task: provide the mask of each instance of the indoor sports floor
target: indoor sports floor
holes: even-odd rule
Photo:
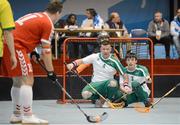
[[[99,124],[108,125],[114,125],[112,124],[121,125],[163,125],[163,124],[167,125],[180,124],[180,98],[165,98],[159,103],[148,113],[141,113],[137,112],[130,104],[129,108],[120,109],[98,108],[94,108],[94,105],[89,103],[81,103],[80,105],[83,110],[89,115],[95,115],[100,114],[104,112],[107,112],[109,116],[106,120],[100,123],[94,125],[101,125]],[[76,105],[70,104],[56,104],[56,100],[44,100],[38,101],[34,101],[33,106],[34,113],[38,116],[44,119],[48,120],[50,125],[56,124],[60,125],[64,124],[77,125],[84,125],[89,124],[84,116],[76,107]],[[11,108],[12,110],[11,101],[0,101],[0,125],[4,125],[9,124],[9,118],[11,114]]]

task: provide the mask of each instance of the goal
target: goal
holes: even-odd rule
[[[153,70],[154,65],[153,62],[153,50],[151,50],[151,54],[149,54],[149,41],[152,49],[153,44],[151,40],[148,38],[110,38],[110,40],[112,44],[113,49],[112,51],[117,50],[115,51],[119,53],[121,63],[125,66],[125,59],[126,53],[129,49],[130,50],[135,53],[136,53],[138,60],[138,64],[140,64],[146,66],[148,69],[153,82],[153,75],[154,77]],[[75,98],[77,102],[87,102],[87,100],[82,100],[81,93],[82,89],[86,84],[84,83],[74,75],[68,75],[65,65],[63,65],[63,87],[71,94],[73,98]],[[73,38],[68,38],[64,41],[63,46],[63,62],[69,63],[70,62],[76,59],[68,59],[68,61],[66,57],[69,55],[67,53],[68,45],[74,43],[78,43],[80,47],[80,51],[82,49],[81,45],[84,44],[89,46],[93,46],[97,45],[97,38],[88,38],[84,37],[84,38],[75,37]],[[92,67],[90,66],[82,71],[80,74],[82,76],[89,82],[92,74]],[[151,101],[153,101],[154,97],[154,82],[151,83],[149,87],[151,91]],[[65,93],[63,93],[61,99],[60,99],[62,103],[64,103],[68,102],[68,98],[65,95]],[[116,75],[117,80],[118,79],[118,75]]]

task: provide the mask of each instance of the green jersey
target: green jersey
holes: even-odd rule
[[[149,73],[147,68],[141,65],[136,65],[136,67],[134,71],[129,71],[126,66],[126,72],[128,76],[129,82],[130,83],[128,83],[131,88],[132,86],[132,81],[137,81],[135,82],[141,83],[145,81],[146,81],[147,77],[149,77]],[[143,90],[147,92],[149,96],[150,92],[150,91],[147,85],[148,84],[143,84],[142,86]],[[123,80],[124,81],[122,77],[120,77],[119,82],[121,84],[123,84]]]
[[[82,59],[83,61],[83,63],[88,64],[92,64],[93,66],[93,73],[92,82],[98,82],[107,80],[112,79],[113,79],[115,74],[116,74],[117,71],[120,72],[121,75],[123,75],[125,71],[125,67],[122,66],[122,65],[118,59],[116,59],[112,54],[108,57],[110,58],[104,59],[101,53],[95,53],[97,54],[92,54]]]

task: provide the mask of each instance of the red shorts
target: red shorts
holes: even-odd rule
[[[30,63],[30,59],[25,49],[21,49],[15,48],[16,55],[17,61],[17,67],[15,69],[11,70],[12,65],[11,64],[10,57],[10,53],[8,48],[6,44],[4,44],[4,49],[2,63],[2,74],[5,76],[9,77],[24,76],[33,75],[33,71],[31,61]]]

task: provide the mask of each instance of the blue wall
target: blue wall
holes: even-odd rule
[[[110,0],[97,0],[99,1],[93,0],[88,0],[92,2],[89,4],[85,4],[87,0],[61,0],[61,1],[65,2],[64,7],[62,14],[62,19],[66,19],[67,15],[71,13],[74,13],[78,15],[77,20],[78,18],[78,24],[80,25],[83,19],[85,19],[84,12],[85,14],[85,8],[89,8],[94,7],[103,18],[106,22],[107,18],[107,15],[114,11],[120,12],[119,13],[122,20],[125,24],[129,32],[130,32],[131,29],[136,28],[142,28],[146,30],[148,25],[149,21],[153,19],[153,13],[158,10],[162,12],[165,19],[169,21],[170,17],[170,8],[169,6],[170,0],[112,0],[115,2],[111,4]],[[49,0],[9,0],[11,4],[14,14],[15,21],[16,20],[20,17],[28,13],[40,11],[44,10],[46,7]],[[157,56],[161,58],[164,58],[164,49],[163,46],[161,50],[159,47],[158,51],[159,51]],[[97,3],[99,4],[101,5],[97,5]]]
[[[142,7],[142,1],[144,0],[118,0],[121,1],[116,4],[107,8],[108,11],[104,13],[110,13],[113,11],[118,11],[123,21],[126,25],[129,31],[133,28],[142,28],[146,29],[149,21],[153,18],[153,14],[156,10],[160,10],[163,14],[166,19],[169,20],[170,17],[169,12],[169,0],[145,0],[146,2],[144,7]],[[22,16],[28,13],[33,12],[40,11],[44,10],[44,9],[49,1],[50,0],[10,0],[11,5],[14,12],[14,18],[17,19]],[[78,17],[78,21],[80,22],[86,17],[81,14],[85,12],[80,12],[76,15],[80,15]],[[72,0],[72,4],[71,4],[72,6],[74,2],[77,2],[81,0]],[[67,15],[62,15],[62,18],[66,19]],[[87,4],[83,6],[88,6],[85,8],[89,8],[89,6]],[[72,13],[70,12],[66,12],[66,14]],[[99,6],[103,6],[103,1],[102,4]],[[69,0],[63,0],[65,2]],[[79,6],[80,8],[82,7],[80,6]],[[85,11],[84,8],[83,11]],[[102,1],[104,0],[100,0]]]
[[[145,6],[142,6],[142,0],[126,0],[113,6],[109,8],[108,14],[114,11],[120,12],[119,13],[123,21],[127,26],[127,27],[129,30],[135,28],[142,28],[147,29],[148,24],[150,20],[152,20],[154,13],[154,12],[158,10],[162,12],[165,19],[169,20],[170,17],[169,12],[170,14],[169,4],[169,0],[146,0],[146,2]]]

